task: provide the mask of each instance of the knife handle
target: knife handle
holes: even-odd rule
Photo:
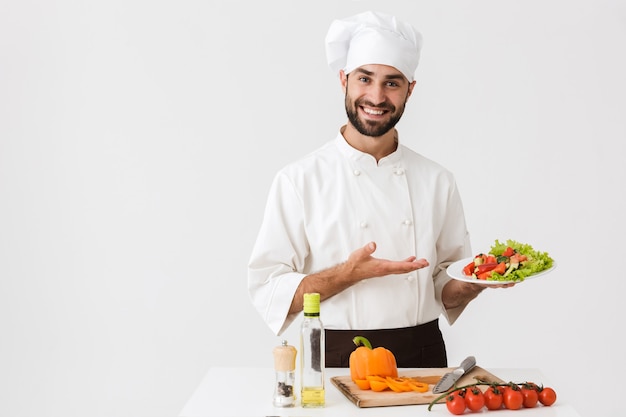
[[[476,365],[476,360],[474,356],[469,356],[461,362],[460,367],[463,368],[464,372],[468,372],[471,369]]]

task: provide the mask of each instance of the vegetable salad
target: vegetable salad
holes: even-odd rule
[[[523,281],[525,278],[553,267],[554,261],[547,253],[534,250],[531,245],[509,240],[503,243],[497,239],[488,254],[478,253],[471,262],[463,268],[463,272],[466,276],[484,280],[501,281]]]

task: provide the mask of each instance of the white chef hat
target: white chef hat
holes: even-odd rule
[[[404,74],[409,81],[413,81],[415,71],[418,65],[422,43],[422,35],[409,24],[398,20],[393,16],[377,12],[368,11],[345,19],[332,21],[326,36],[326,53],[329,66],[335,73],[342,69],[347,73],[363,65],[372,64],[380,64],[392,66]]]

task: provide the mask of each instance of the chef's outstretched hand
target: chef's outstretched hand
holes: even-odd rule
[[[350,276],[354,280],[359,280],[395,274],[402,274],[417,270],[429,266],[427,259],[417,259],[414,255],[402,260],[397,261],[378,258],[372,256],[376,249],[376,242],[371,242],[366,245],[352,252],[349,257],[344,266],[348,268]]]
[[[370,243],[352,252],[346,261],[325,270],[305,276],[301,281],[296,290],[289,310],[290,314],[301,311],[303,306],[303,294],[311,292],[318,292],[322,301],[340,292],[364,279],[396,274],[403,274],[429,266],[428,261],[411,256],[403,260],[395,261],[376,258],[372,256],[376,249],[375,241]]]

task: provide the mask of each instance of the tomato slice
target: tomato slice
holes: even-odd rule
[[[470,276],[472,275],[474,271],[475,265],[474,261],[472,261],[463,268],[463,272],[466,276]]]
[[[477,278],[481,280],[486,280],[491,277],[493,271],[488,271],[477,275]]]
[[[503,252],[502,256],[511,257],[515,252],[512,247],[507,247],[505,251]]]
[[[497,272],[498,274],[503,275],[506,271],[506,263],[504,262],[500,262],[493,271],[493,272]]]

